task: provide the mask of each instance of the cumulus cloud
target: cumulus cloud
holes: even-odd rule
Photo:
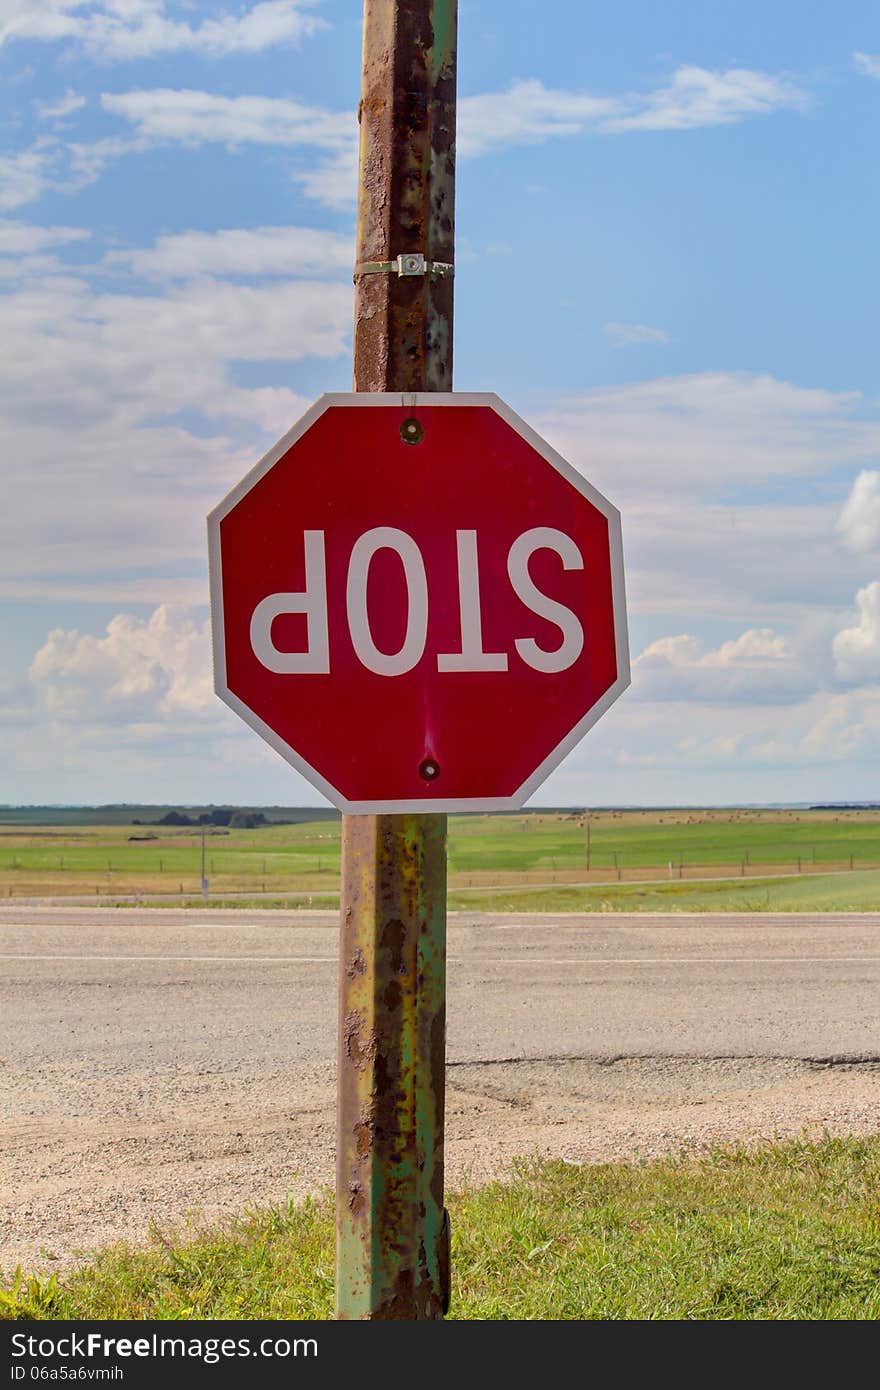
[[[56,255],[44,253],[50,248],[58,249],[79,241],[87,240],[90,235],[88,230],[61,226],[40,226],[12,219],[0,218],[0,281],[21,282],[28,277],[56,275],[63,272],[63,266]]]
[[[507,90],[462,97],[457,111],[457,136],[459,153],[464,157],[479,155],[500,147],[540,143],[552,137],[577,135],[589,128],[596,128],[623,109],[618,99],[548,88],[537,79],[515,82]]]
[[[868,76],[875,78],[880,78],[880,56],[871,55],[863,52],[856,51],[853,55],[854,65],[859,71]]]
[[[860,393],[811,390],[766,375],[710,372],[601,387],[532,412],[532,424],[622,511],[628,594],[634,610],[704,623],[710,616],[743,626],[797,625],[811,608],[848,608],[855,590],[864,580],[863,561],[842,546],[836,528],[839,508],[815,482],[832,469],[857,468],[880,451],[880,417],[867,411]],[[798,489],[779,489],[781,480],[800,479]]]
[[[540,421],[563,453],[614,482],[615,489],[636,482],[641,490],[716,493],[723,487],[754,484],[784,477],[817,475],[830,466],[876,457],[880,451],[880,420],[860,418],[861,393],[804,388],[771,376],[739,372],[705,372],[595,389],[560,402]]]
[[[691,66],[679,68],[667,85],[650,92],[613,97],[548,88],[538,80],[517,81],[504,91],[463,96],[458,102],[457,147],[462,159],[500,149],[541,143],[549,139],[583,134],[614,135],[637,129],[672,130],[727,124],[782,109],[803,109],[807,96],[787,80],[740,68],[717,72]],[[252,143],[286,147],[309,146],[326,153],[313,167],[293,174],[311,198],[335,209],[352,205],[356,194],[357,128],[354,112],[336,112],[289,99],[246,95],[230,97],[202,91],[162,88],[103,94],[102,107],[135,127],[137,148],[172,140],[192,147],[216,141],[233,148]]]
[[[604,325],[604,331],[615,347],[622,347],[647,343],[662,344],[668,343],[669,339],[667,332],[662,329],[640,324],[625,324],[614,322],[609,322]]]
[[[576,135],[589,130],[602,134],[617,134],[634,130],[676,130],[733,123],[781,109],[804,109],[808,95],[788,80],[744,68],[717,72],[691,65],[678,68],[667,85],[646,93],[629,93],[619,97],[600,97],[587,92],[573,92],[548,88],[537,80],[519,81],[505,91],[462,98],[459,111],[460,151],[465,155],[482,153],[498,147],[527,143],[539,143],[551,137]]]
[[[0,213],[11,211],[36,201],[47,192],[72,194],[98,179],[110,161],[145,147],[142,141],[130,138],[111,137],[91,143],[62,140],[57,130],[41,136],[29,146],[15,153],[0,155]],[[56,122],[56,128],[64,124]]]
[[[338,233],[295,226],[269,226],[245,229],[221,229],[215,232],[190,231],[159,237],[152,247],[123,252],[110,252],[104,260],[107,265],[126,265],[137,275],[150,279],[187,279],[199,276],[296,276],[328,275],[343,271],[350,272],[354,257],[354,238]]]
[[[633,695],[644,699],[674,700],[733,703],[745,700],[755,703],[774,703],[790,701],[813,688],[816,674],[803,669],[788,638],[768,628],[746,630],[736,638],[708,650],[696,637],[686,634],[662,638],[652,643],[640,654],[633,667]]]
[[[25,690],[11,703],[3,764],[8,778],[18,776],[34,799],[49,796],[81,800],[86,784],[96,800],[130,800],[133,794],[148,800],[224,800],[232,793],[238,801],[319,802],[320,796],[219,701],[213,693],[209,622],[205,605],[161,604],[145,617],[121,611],[98,633],[61,628],[49,632],[30,664]]]
[[[154,142],[178,142],[194,147],[207,143],[220,143],[232,147],[253,143],[286,146],[309,146],[332,149],[351,142],[356,134],[356,118],[352,112],[336,112],[285,98],[273,98],[256,95],[222,96],[198,90],[155,88],[102,94],[101,103],[104,110],[129,122],[143,139]]]
[[[338,211],[350,210],[355,200],[358,174],[358,152],[357,141],[353,133],[351,140],[335,154],[328,158],[320,160],[313,168],[294,173],[294,181],[301,185],[307,196],[326,207]]]
[[[285,386],[241,384],[236,364],[344,358],[350,349],[351,293],[349,284],[286,276],[329,274],[350,264],[349,240],[303,228],[226,229],[214,234],[186,230],[103,263],[122,278],[134,272],[157,285],[150,293],[100,293],[78,274],[35,274],[0,301],[0,327],[7,352],[0,406],[6,417],[7,455],[16,457],[0,519],[0,592],[48,591],[93,582],[123,600],[139,567],[151,566],[157,577],[142,597],[165,598],[179,575],[204,562],[203,514],[298,417],[308,402]],[[865,575],[835,537],[836,508],[828,501],[763,499],[759,492],[769,477],[810,475],[877,455],[880,433],[856,393],[811,391],[768,377],[714,373],[602,388],[560,403],[535,420],[536,427],[623,510],[628,592],[634,610],[702,623],[710,614],[745,627],[796,623],[816,603],[846,607]],[[0,222],[0,240],[13,250],[27,242],[27,223]],[[79,235],[76,228],[44,229],[48,247]],[[236,285],[231,277],[260,273],[272,280]]]
[[[785,768],[789,797],[799,788],[804,799],[839,795],[838,768],[856,758],[868,777],[863,789],[856,778],[851,795],[872,795],[871,767],[880,755],[880,687],[870,684],[851,691],[809,691],[782,703],[767,686],[767,672],[780,673],[795,660],[796,644],[778,632],[752,628],[714,649],[685,634],[652,643],[635,665],[633,695],[651,666],[698,674],[703,690],[656,690],[650,700],[627,699],[615,707],[548,783],[541,796],[569,805],[599,800],[669,801],[669,771],[675,772],[678,802],[716,800],[715,777],[722,766],[728,797],[774,799],[780,768]],[[108,799],[129,795],[126,780],[137,774],[156,787],[178,785],[180,740],[187,741],[186,776],[198,776],[204,799],[223,799],[233,767],[236,787],[252,787],[251,800],[315,801],[318,797],[218,702],[211,691],[208,622],[203,606],[162,605],[145,618],[121,612],[97,635],[61,628],[50,633],[30,664],[29,685],[45,723],[38,726],[51,777],[81,775],[88,768]],[[39,773],[38,744],[23,744],[20,736],[10,749],[10,767],[27,755]],[[28,722],[27,699],[19,695],[12,724]],[[730,678],[742,673],[751,683],[738,693]],[[682,718],[679,700],[689,699],[686,719]],[[729,700],[714,699],[722,687]],[[756,697],[755,680],[764,685]],[[194,797],[191,788],[177,794]]]
[[[15,256],[32,253],[48,247],[58,246],[88,239],[91,234],[87,229],[61,226],[40,226],[13,219],[0,218],[0,255]]]
[[[17,350],[5,363],[3,401],[7,420],[39,427],[46,417],[46,401],[51,400],[55,420],[80,427],[115,416],[131,424],[195,409],[211,417],[252,419],[261,424],[274,387],[253,392],[233,385],[227,365],[237,361],[263,362],[337,356],[345,350],[350,329],[350,289],[312,281],[288,280],[266,286],[243,286],[220,280],[203,279],[151,295],[93,293],[83,280],[57,278],[42,282],[36,279],[2,301],[2,320]]]
[[[880,549],[880,473],[872,469],[860,472],[844,505],[837,523],[837,529],[848,549],[861,555]]]
[[[640,803],[650,802],[653,785],[661,788],[662,801],[668,805],[671,785],[676,789],[672,799],[681,803],[699,787],[699,800],[710,804],[718,799],[717,778],[721,769],[730,800],[779,800],[780,768],[785,770],[786,798],[815,799],[822,795],[841,797],[840,769],[854,758],[863,760],[861,768],[846,769],[853,796],[876,797],[876,764],[880,756],[880,688],[866,686],[848,691],[820,690],[786,703],[735,701],[722,707],[716,702],[691,701],[685,720],[676,700],[622,700],[603,718],[568,764],[561,782],[572,790],[579,776],[582,790],[571,799],[584,804],[583,784],[599,775],[616,801],[629,797]]]
[[[54,153],[48,145],[40,141],[26,149],[14,154],[0,156],[0,212],[8,212],[36,200],[51,183],[51,171],[54,160]]]
[[[79,95],[71,89],[67,89],[62,97],[53,102],[36,101],[35,105],[38,117],[43,120],[50,120],[56,123],[63,123],[67,117],[84,107],[86,103],[85,98]]]
[[[786,83],[749,71],[715,73],[696,68],[682,68],[675,74],[670,86],[644,95],[612,98],[548,88],[536,80],[519,81],[503,91],[461,97],[457,114],[457,144],[461,157],[475,156],[502,147],[539,143],[549,138],[578,135],[590,130],[603,134],[644,127],[669,129],[726,123],[788,106],[803,105],[804,95]],[[331,111],[287,99],[247,95],[228,97],[202,91],[162,88],[103,95],[103,108],[135,125],[140,133],[156,139],[196,144],[203,142],[335,145],[352,139],[356,130],[353,113]]]
[[[113,617],[100,637],[60,628],[51,632],[31,662],[28,675],[41,707],[52,721],[60,723],[124,723],[143,728],[148,737],[150,726],[172,720],[177,724],[215,714],[208,619],[192,610],[161,605],[146,620],[125,613]]]
[[[677,69],[668,85],[646,95],[629,97],[626,104],[631,108],[624,114],[613,116],[603,123],[606,130],[615,133],[634,130],[678,130],[735,123],[751,117],[767,115],[781,109],[804,110],[809,103],[807,94],[789,80],[748,69],[709,70],[693,65],[684,65]]]
[[[856,596],[857,618],[855,625],[843,629],[834,637],[833,650],[837,673],[841,680],[854,683],[876,681],[880,676],[880,582],[874,581],[858,591]]]
[[[0,523],[0,582],[7,587],[54,579],[59,593],[72,578],[91,575],[113,593],[145,565],[158,573],[154,594],[167,592],[177,575],[204,561],[203,515],[272,441],[294,423],[309,402],[286,386],[240,384],[237,364],[291,362],[313,357],[333,359],[349,352],[351,286],[312,279],[277,278],[266,284],[242,285],[208,275],[148,293],[97,293],[83,277],[68,273],[27,275],[29,260],[10,257],[23,282],[0,299],[0,330],[6,350],[0,397],[5,426],[4,453],[17,462],[7,473]],[[14,250],[27,236],[18,223],[0,223],[0,235]],[[47,243],[68,233],[46,230]],[[165,254],[185,256],[180,245]],[[223,254],[234,258],[234,249],[225,244]]]
[[[191,7],[183,0],[98,0],[7,0],[0,22],[0,45],[19,39],[48,42],[65,41],[81,45],[89,56],[103,62],[126,61],[188,51],[210,57],[259,52],[277,44],[294,43],[323,27],[324,21],[310,12],[316,0],[265,0],[241,12],[221,12],[218,17],[191,24],[186,16]]]

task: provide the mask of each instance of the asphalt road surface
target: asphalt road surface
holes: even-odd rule
[[[0,1270],[55,1267],[116,1238],[145,1242],[150,1231],[229,1216],[255,1202],[273,1202],[332,1183],[337,934],[335,913],[50,906],[14,902],[0,905],[0,1082],[3,1140],[0,1156]],[[451,1184],[502,1174],[516,1155],[551,1154],[573,1160],[628,1158],[806,1132],[872,1132],[880,1128],[880,914],[701,916],[486,914],[452,913],[449,930],[447,1168]]]

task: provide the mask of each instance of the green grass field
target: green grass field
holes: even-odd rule
[[[808,876],[832,869],[880,867],[880,811],[681,810],[677,811],[603,811],[590,814],[537,811],[505,816],[452,816],[449,831],[449,881],[456,905],[477,904],[479,893],[467,898],[466,891],[490,886],[508,893],[541,884],[553,887],[543,911],[566,905],[573,883],[586,885],[583,893],[571,901],[585,908],[618,902],[617,892],[596,895],[592,888],[601,884],[629,885],[658,878],[666,881],[632,904],[683,899],[675,885],[706,876],[731,876],[760,880],[760,887],[723,889],[740,901],[775,906],[776,888],[762,880],[761,875],[800,875],[802,887],[783,891],[819,904],[828,893],[817,886],[806,887]],[[130,820],[104,825],[0,822],[0,896],[87,894],[97,897],[199,892],[203,836],[198,828],[134,824]],[[340,819],[326,818],[245,830],[209,827],[205,834],[205,866],[213,898],[242,893],[333,893],[338,886],[340,866]],[[862,886],[871,904],[871,883]],[[716,907],[723,898],[710,894]]]
[[[649,885],[613,883],[590,887],[552,887],[501,890],[490,888],[464,892],[450,892],[451,908],[504,912],[737,912],[880,912],[880,870],[826,874],[696,882],[676,881]]]
[[[578,1166],[556,1161],[522,1166],[511,1180],[450,1198],[453,1239],[453,1319],[876,1320],[880,1313],[880,1137],[802,1141],[748,1150],[720,1150],[701,1160],[673,1159],[637,1165]],[[15,1319],[327,1319],[333,1316],[333,1210],[330,1198],[281,1211],[256,1211],[226,1231],[183,1234],[157,1232],[149,1250],[111,1249],[74,1274],[43,1280],[13,1275],[0,1295],[0,1315]]]
[[[448,909],[459,912],[560,913],[570,912],[625,913],[717,913],[880,912],[880,870],[782,877],[647,884],[606,883],[589,887],[545,884],[522,887],[449,890]],[[327,892],[210,898],[211,905],[217,909],[247,911],[259,909],[302,910],[339,908],[339,892]],[[157,905],[204,907],[202,897],[189,897],[157,900]],[[111,897],[100,900],[108,905],[123,907],[149,900]]]

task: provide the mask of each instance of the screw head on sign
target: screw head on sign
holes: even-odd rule
[[[440,772],[440,767],[436,760],[429,758],[423,760],[418,769],[419,775],[424,781],[429,782],[436,780],[439,776]]]
[[[413,445],[418,444],[424,438],[424,431],[423,427],[419,421],[413,417],[409,417],[404,419],[400,426],[400,434],[405,444]]]

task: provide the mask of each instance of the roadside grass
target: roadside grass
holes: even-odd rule
[[[716,1149],[701,1159],[683,1157],[643,1163],[581,1166],[558,1161],[520,1162],[510,1179],[449,1199],[453,1236],[453,1318],[500,1320],[571,1319],[785,1320],[880,1319],[880,1136],[795,1141],[749,1149]],[[326,1319],[333,1316],[333,1211],[330,1197],[281,1210],[252,1211],[224,1232],[157,1233],[145,1251],[114,1247],[72,1273],[43,1280],[16,1273],[0,1295],[0,1315],[8,1319],[184,1319],[197,1318]]]
[[[669,912],[688,913],[711,912],[880,912],[880,869],[823,875],[795,875],[757,880],[693,882],[679,881],[654,885],[615,883],[583,887],[544,886],[539,889],[489,889],[464,893],[449,892],[450,909],[495,912]]]
[[[449,887],[448,909],[459,912],[586,913],[651,913],[880,912],[880,869],[830,874],[792,875],[774,878],[647,884],[607,883],[588,887],[553,885],[458,890]],[[211,910],[307,910],[339,908],[339,893],[280,894],[276,896],[224,898],[212,895],[209,901]],[[205,908],[201,897],[156,901],[153,906]],[[107,897],[101,904],[112,907],[132,906],[132,900]]]

